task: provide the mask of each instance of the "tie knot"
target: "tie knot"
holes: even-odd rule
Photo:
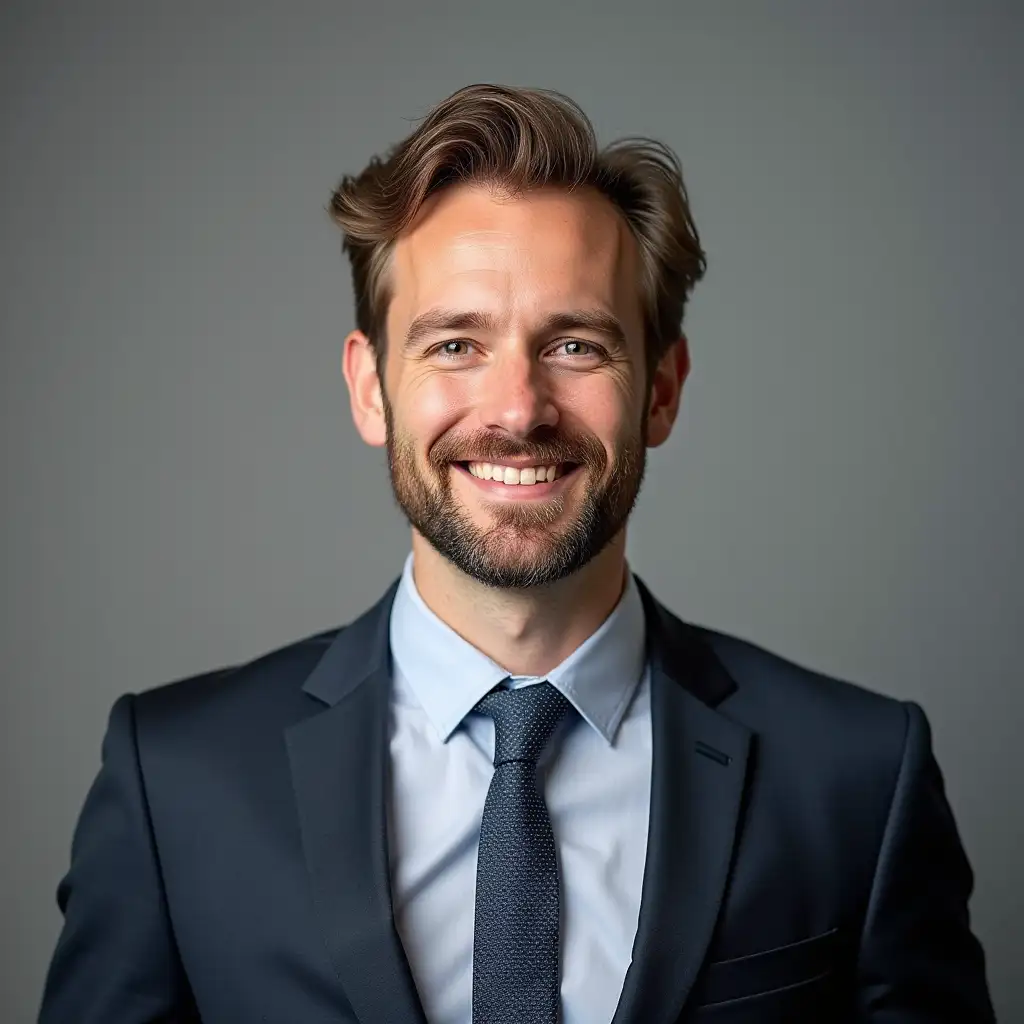
[[[568,700],[547,681],[514,689],[498,689],[490,692],[478,702],[474,710],[491,717],[495,725],[495,766],[509,761],[538,760],[556,728],[571,706]]]

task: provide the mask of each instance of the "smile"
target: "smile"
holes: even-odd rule
[[[562,488],[563,481],[573,476],[579,468],[578,464],[566,463],[551,465],[514,466],[473,461],[457,463],[456,467],[463,473],[473,479],[475,483],[489,493],[520,497],[542,497]]]
[[[469,462],[464,464],[472,475],[480,479],[497,481],[509,485],[533,485],[555,479],[563,473],[560,465],[543,465],[518,467],[484,462]]]

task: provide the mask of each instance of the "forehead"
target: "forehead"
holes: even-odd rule
[[[624,218],[609,200],[594,189],[565,190],[543,189],[510,200],[484,186],[463,186],[445,190],[429,198],[411,227],[395,242],[390,269],[391,301],[388,318],[389,328],[403,329],[419,312],[436,305],[486,310],[496,316],[523,319],[563,309],[603,308],[634,327],[640,319],[639,260],[637,245]]]

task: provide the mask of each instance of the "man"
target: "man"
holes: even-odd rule
[[[341,182],[330,206],[352,263],[358,327],[344,342],[344,371],[357,430],[368,444],[386,446],[395,496],[412,525],[412,550],[401,579],[358,621],[233,668],[119,699],[111,712],[101,771],[86,801],[57,899],[66,919],[42,999],[43,1024],[163,1021],[401,1024],[657,1024],[661,1022],[992,1022],[982,951],[968,924],[973,877],[946,799],[921,708],[810,672],[739,639],[679,621],[627,569],[624,534],[644,474],[645,450],[668,439],[689,369],[683,307],[705,264],[677,160],[663,145],[633,140],[598,151],[588,120],[565,96],[478,85],[450,96],[391,154]]]

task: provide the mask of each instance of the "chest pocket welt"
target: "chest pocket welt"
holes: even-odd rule
[[[707,963],[693,990],[690,1005],[696,1007],[746,998],[813,981],[826,975],[835,969],[840,934],[838,928],[791,944],[735,958]]]

